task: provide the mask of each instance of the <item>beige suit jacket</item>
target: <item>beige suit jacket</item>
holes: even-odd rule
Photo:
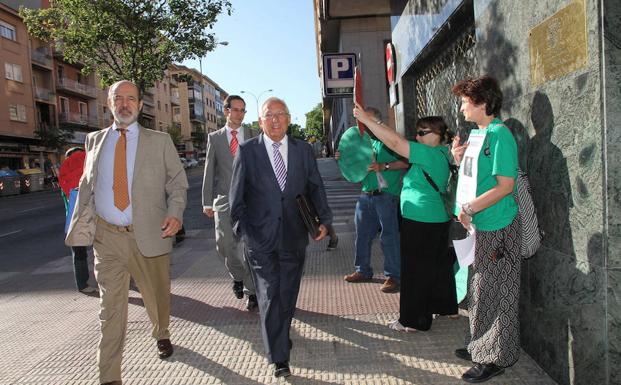
[[[183,213],[186,206],[188,183],[187,178],[172,140],[168,134],[139,127],[139,135],[132,184],[131,198],[134,233],[139,250],[144,256],[151,257],[169,253],[172,249],[172,238],[161,238],[161,226],[166,216],[171,216],[183,221]],[[86,138],[85,148],[87,153],[83,175],[80,182],[78,197],[66,238],[66,244],[70,246],[87,246],[93,243],[96,227],[95,222],[96,216],[94,196],[100,149],[112,127],[91,133]]]

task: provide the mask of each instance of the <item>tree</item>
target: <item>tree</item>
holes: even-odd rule
[[[231,3],[227,0],[54,0],[46,9],[33,9],[21,8],[20,13],[31,35],[45,41],[54,43],[57,50],[61,52],[68,63],[82,63],[84,75],[96,70],[104,87],[120,79],[127,79],[135,82],[142,91],[152,86],[162,78],[169,64],[195,57],[201,57],[213,49],[217,43],[214,33],[208,33],[216,21],[218,15],[224,11],[231,15]]]
[[[291,136],[295,138],[304,140],[306,139],[304,133],[301,128],[302,127],[298,124],[292,123],[288,125],[288,132]]]
[[[170,126],[166,129],[176,147],[178,145],[179,145],[183,143],[183,137],[181,132],[181,128],[173,125],[174,126]]]
[[[73,131],[55,127],[44,127],[42,126],[35,131],[35,135],[40,139],[40,145],[57,151],[62,149],[68,144],[70,139],[73,138]]]
[[[325,141],[325,136],[323,128],[323,112],[322,107],[320,102],[314,109],[309,112],[305,114],[306,118],[306,127],[304,131],[307,140],[313,137],[322,142],[323,144]]]

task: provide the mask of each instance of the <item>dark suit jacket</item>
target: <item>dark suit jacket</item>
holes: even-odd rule
[[[229,199],[231,207],[231,218],[235,234],[241,235],[250,249],[261,252],[275,251],[279,249],[290,250],[298,250],[307,247],[309,236],[297,207],[296,198],[299,194],[305,194],[314,204],[322,224],[326,225],[331,224],[332,214],[328,204],[323,184],[311,146],[307,142],[288,137],[288,170],[285,190],[281,191],[266,151],[263,134],[240,145],[233,166],[233,175]]]

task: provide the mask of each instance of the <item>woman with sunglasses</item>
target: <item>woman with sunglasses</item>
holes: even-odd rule
[[[458,357],[472,361],[474,365],[462,375],[462,379],[467,382],[476,383],[485,381],[504,372],[504,368],[513,365],[520,355],[518,310],[519,302],[521,258],[519,250],[520,236],[517,214],[518,208],[512,194],[518,170],[517,145],[510,131],[498,117],[502,103],[502,94],[496,80],[488,76],[463,80],[453,86],[452,93],[461,98],[460,112],[464,115],[465,120],[476,124],[480,130],[485,130],[486,136],[478,157],[476,180],[476,197],[459,208],[458,220],[467,228],[472,222],[476,228],[475,260],[471,267],[471,275],[468,287],[468,302],[470,334],[465,348],[458,349],[454,352]],[[467,144],[460,145],[456,136],[451,150],[457,163],[462,160]]]
[[[378,139],[395,152],[407,159],[411,165],[403,180],[403,185],[400,197],[402,218],[401,235],[401,277],[400,318],[389,323],[391,329],[407,332],[426,331],[431,328],[433,314],[452,315],[457,313],[457,309],[453,263],[453,256],[448,249],[448,234],[449,218],[441,196],[426,178],[425,173],[430,177],[441,191],[445,191],[449,176],[448,150],[446,144],[452,140],[452,135],[442,118],[434,116],[421,118],[416,125],[416,141],[409,141],[366,112],[357,103],[353,115],[368,127]]]

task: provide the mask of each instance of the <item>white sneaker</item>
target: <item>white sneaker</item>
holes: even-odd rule
[[[88,286],[78,291],[82,292],[80,293],[88,294],[92,294],[97,292],[99,291],[95,288],[90,286]]]
[[[417,332],[417,329],[404,326],[398,321],[400,320],[392,320],[388,325],[389,328],[397,331],[410,333]]]

